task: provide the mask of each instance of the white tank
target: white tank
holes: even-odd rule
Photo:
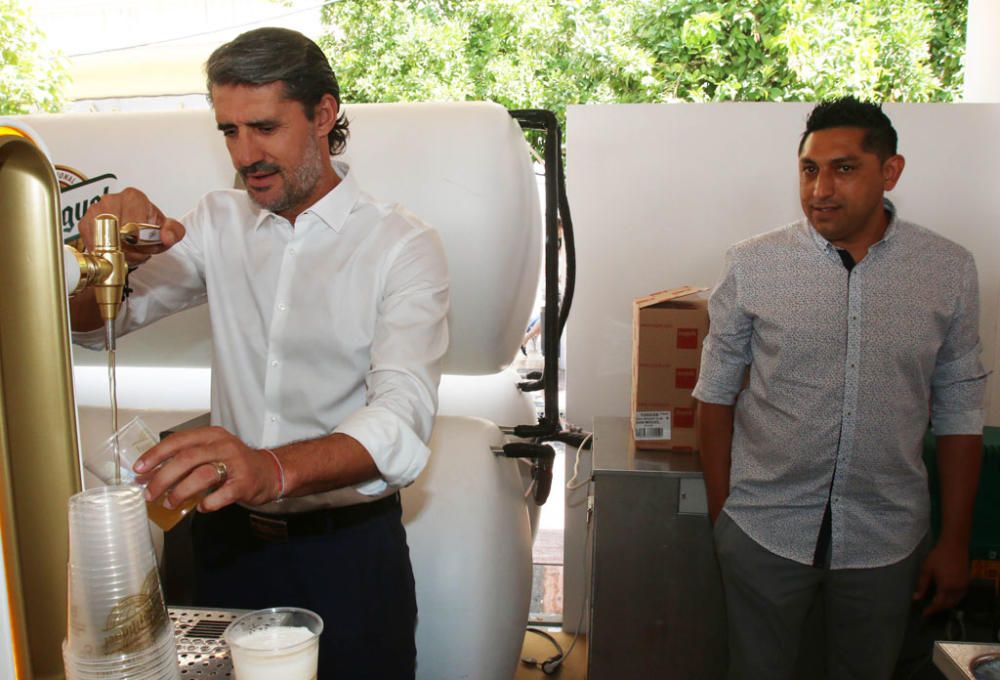
[[[445,246],[451,278],[450,349],[445,359],[441,414],[433,430],[431,464],[418,481],[404,492],[404,510],[417,584],[419,619],[417,633],[419,679],[444,680],[473,677],[483,680],[510,680],[516,666],[527,619],[531,584],[531,532],[519,462],[495,457],[489,449],[504,441],[497,425],[534,424],[535,417],[530,398],[515,389],[516,375],[503,371],[517,351],[534,302],[541,260],[541,222],[535,178],[521,130],[502,107],[485,103],[347,105],[352,132],[345,156],[365,189],[379,199],[400,202],[440,231]],[[139,186],[170,216],[181,216],[208,190],[233,186],[235,175],[211,111],[26,116],[22,118],[40,134],[66,181],[90,181],[64,193],[64,227],[70,230],[83,207],[103,191]],[[194,309],[122,338],[118,344],[118,365],[123,373],[143,366],[157,369],[159,377],[148,393],[128,389],[122,408],[149,410],[163,384],[165,368],[204,369],[211,363],[209,327],[204,309]],[[77,395],[100,393],[102,377],[103,355],[75,348]],[[203,383],[191,403],[208,402]],[[182,386],[187,372],[180,370],[176,381]]]

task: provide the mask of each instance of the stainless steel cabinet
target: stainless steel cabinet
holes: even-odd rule
[[[630,438],[628,418],[595,418],[592,477],[594,482],[588,680],[640,680],[645,679],[714,680],[724,678],[727,660],[724,603],[705,501],[701,469],[697,454],[636,450]]]

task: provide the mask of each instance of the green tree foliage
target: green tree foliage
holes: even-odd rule
[[[47,52],[42,41],[42,37],[36,26],[18,0],[0,0],[0,77],[0,115],[20,114],[41,111],[59,111],[62,101],[62,92],[68,80],[65,66],[57,56]]]
[[[432,0],[344,0],[325,7],[322,18],[331,30],[319,41],[330,56],[349,101],[492,100],[512,108],[545,108],[561,111],[568,103],[746,100],[750,101],[813,100],[844,94],[889,101],[948,101],[961,90],[967,4],[966,0]]]
[[[942,100],[959,98],[962,90],[963,82],[962,60],[965,53],[968,13],[968,0],[933,0],[929,3],[934,21],[930,44],[931,62],[933,70],[941,82],[943,93]]]
[[[569,101],[650,101],[658,96],[652,57],[629,37],[632,5],[605,0],[584,0],[569,2],[525,2],[521,0],[348,0],[327,6],[322,17],[334,29],[319,41],[330,56],[349,101],[493,100],[509,106],[558,107]]]

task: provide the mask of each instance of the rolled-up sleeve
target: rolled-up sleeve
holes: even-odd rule
[[[366,378],[367,404],[344,419],[335,431],[352,437],[362,444],[373,458],[381,477],[355,487],[363,495],[379,495],[389,487],[402,487],[412,483],[427,463],[430,451],[427,446],[437,407],[437,393],[441,370],[441,361],[448,347],[449,282],[444,251],[437,232],[424,228],[399,244],[392,256],[387,274],[371,351],[371,365]]]
[[[727,252],[723,276],[712,292],[709,301],[710,326],[708,335],[703,345],[701,364],[698,380],[692,396],[702,402],[729,405],[733,404],[741,389],[746,367],[750,362],[750,342],[752,330],[752,319],[743,311],[739,298],[738,260],[732,248]]]
[[[932,428],[936,436],[964,434],[980,434],[984,423],[983,405],[987,375],[980,358],[981,350],[979,335],[979,301],[978,278],[974,261],[969,254],[963,269],[959,298],[945,340],[938,352],[931,383],[932,394],[931,407]]]

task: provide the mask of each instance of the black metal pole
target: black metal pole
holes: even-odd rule
[[[580,446],[589,446],[589,437],[579,429],[563,430],[558,404],[559,384],[560,342],[570,310],[575,287],[575,244],[568,200],[565,191],[565,177],[562,156],[561,130],[554,112],[543,110],[516,110],[508,112],[523,128],[545,132],[544,160],[546,165],[545,242],[545,314],[541,322],[543,329],[544,368],[541,381],[523,383],[518,387],[525,391],[544,389],[544,409],[537,425],[519,425],[512,431],[517,437],[533,438],[537,441],[556,440]],[[562,239],[566,261],[566,279],[561,300],[559,291],[559,259],[560,221],[562,228]]]

